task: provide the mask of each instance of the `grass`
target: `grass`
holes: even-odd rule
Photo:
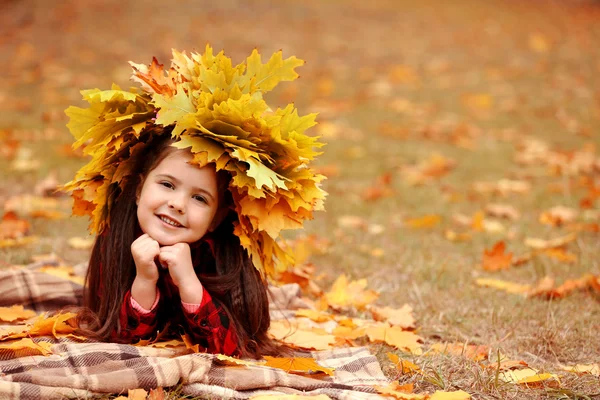
[[[37,26],[16,30],[3,52],[22,49],[1,81],[5,89],[0,104],[8,113],[0,118],[0,128],[12,129],[42,166],[30,172],[14,172],[4,160],[0,169],[0,201],[27,192],[52,169],[64,183],[83,161],[61,157],[55,150],[71,141],[60,115],[43,121],[42,112],[53,114],[78,101],[78,88],[107,87],[114,80],[126,86],[125,61],[145,62],[156,54],[166,63],[168,47],[201,48],[206,39],[238,60],[256,45],[265,54],[278,48],[307,60],[301,80],[293,83],[296,104],[302,113],[322,109],[320,120],[340,128],[336,135],[324,131],[325,152],[316,164],[320,167],[336,166],[339,173],[326,180],[327,210],[306,225],[306,231],[331,240],[329,251],[310,259],[325,276],[318,284],[327,289],[339,274],[368,279],[369,287],[380,291],[379,304],[394,306],[411,303],[426,345],[447,341],[489,345],[493,356],[498,350],[511,359],[523,360],[536,369],[559,374],[561,386],[530,389],[500,382],[496,371],[461,356],[400,354],[422,367],[423,375],[399,375],[387,359],[385,346],[373,346],[386,374],[402,383],[414,383],[418,391],[463,389],[479,399],[583,399],[599,397],[600,385],[597,377],[562,372],[560,365],[597,362],[600,358],[598,296],[584,291],[558,300],[528,299],[473,285],[475,277],[488,277],[530,284],[549,274],[561,282],[587,273],[600,274],[598,234],[582,232],[568,249],[579,257],[575,264],[567,264],[540,256],[520,267],[495,273],[480,270],[482,252],[503,239],[512,253],[526,252],[525,237],[555,238],[568,232],[567,227],[549,227],[538,222],[539,213],[557,204],[577,208],[586,191],[576,183],[584,175],[598,183],[598,170],[572,176],[552,175],[542,160],[528,167],[515,163],[523,139],[540,139],[554,150],[567,152],[583,148],[586,144],[599,145],[600,109],[598,94],[600,11],[598,3],[583,1],[561,2],[548,1],[438,2],[378,1],[355,3],[339,0],[328,2],[286,0],[272,12],[268,2],[256,0],[251,8],[214,5],[210,33],[176,10],[190,8],[186,1],[168,11],[181,22],[164,27],[160,35],[134,32],[127,28],[148,21],[147,9],[128,14],[131,5],[119,3],[114,28],[97,34],[93,28],[106,19],[105,8],[79,10],[68,30],[45,33]],[[33,221],[33,231],[42,240],[25,248],[0,249],[0,259],[9,264],[27,263],[31,255],[53,251],[74,264],[85,260],[87,252],[70,249],[65,240],[72,236],[84,236],[87,222],[80,219]],[[471,216],[492,202],[512,204],[522,215],[516,222],[501,221],[507,230],[503,233],[474,232],[471,242],[453,243],[444,238],[445,229],[464,230],[453,221],[456,212]],[[435,152],[457,162],[450,174],[415,187],[403,179],[402,167],[428,159]],[[494,182],[503,179],[527,179],[533,186],[526,195],[479,194],[472,189],[475,182]],[[362,193],[384,173],[391,173],[393,195],[366,202]],[[382,234],[342,227],[338,222],[341,216],[354,215],[385,228]],[[436,214],[443,221],[432,229],[414,230],[404,224],[405,218]],[[59,56],[55,52],[59,37],[73,42],[74,51]],[[55,23],[62,21],[59,12],[46,15],[32,7],[34,18]],[[475,94],[491,97],[491,105],[469,105],[466,96]],[[269,30],[251,21],[260,19],[279,32],[275,40]],[[322,94],[319,81],[334,85],[331,94]],[[283,89],[270,96],[275,102],[290,96]],[[39,58],[27,56],[26,44],[34,45]],[[373,257],[371,249],[382,248],[382,254]],[[554,193],[547,188],[552,184],[562,190]],[[397,74],[398,65],[411,74]]]

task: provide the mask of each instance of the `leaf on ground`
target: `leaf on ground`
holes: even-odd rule
[[[485,345],[478,345],[462,343],[434,343],[430,348],[433,352],[437,353],[446,354],[450,354],[458,356],[461,356],[477,361],[487,360],[489,352],[489,347]]]
[[[186,348],[193,351],[193,353],[199,353],[200,351],[199,344],[194,344],[191,338],[188,334],[182,334],[181,337],[183,341],[186,346]]]
[[[148,346],[156,348],[157,348],[177,347],[186,345],[182,340],[172,339],[173,340],[156,342],[148,344]]]
[[[503,371],[500,375],[500,379],[508,383],[525,385],[529,387],[536,387],[549,386],[554,387],[559,385],[559,379],[555,374],[547,373],[543,373],[531,368],[525,368],[527,369]]]
[[[513,180],[503,179],[496,182],[477,182],[472,185],[473,189],[477,192],[483,194],[499,194],[503,196],[507,196],[511,194],[523,194],[529,192],[531,188],[531,184],[529,182],[521,180]]]
[[[49,342],[40,341],[36,343],[32,339],[28,338],[21,338],[23,339],[8,342],[0,344],[0,353],[4,350],[9,350],[17,352],[17,356],[32,355],[41,355],[46,356],[52,354],[51,348],[53,344]]]
[[[505,291],[509,293],[517,294],[521,294],[526,295],[531,289],[531,285],[527,284],[520,284],[512,282],[502,280],[492,279],[478,278],[475,283],[480,286],[493,288]]]
[[[455,242],[464,242],[472,240],[472,236],[471,233],[467,232],[458,233],[452,230],[446,230],[445,233],[445,238],[450,241]]]
[[[415,320],[412,314],[413,309],[410,305],[406,304],[399,309],[396,309],[388,307],[380,307],[374,306],[369,307],[374,319],[377,321],[389,322],[392,326],[399,326],[404,329],[415,329]]]
[[[23,305],[15,305],[11,307],[0,307],[0,321],[7,322],[12,322],[16,321],[25,320],[36,316],[38,314],[31,310],[24,309]]]
[[[358,216],[350,215],[344,215],[337,219],[338,226],[341,228],[350,229],[361,229],[366,231],[368,227],[367,221],[363,218]]]
[[[421,346],[422,338],[412,332],[402,330],[400,327],[393,327],[384,323],[377,323],[365,327],[367,336],[371,342],[384,342],[398,349],[407,351],[418,355],[422,353]]]
[[[408,360],[400,359],[398,355],[395,354],[388,351],[387,355],[390,360],[395,364],[398,370],[404,374],[420,373],[421,371],[420,367]]]
[[[431,396],[429,400],[466,400],[471,399],[471,395],[468,393],[461,390],[457,390],[459,391],[448,392],[442,391],[437,391]]]
[[[573,222],[577,217],[579,213],[577,210],[569,207],[561,206],[556,206],[542,213],[539,218],[540,223],[552,226],[558,227],[563,225],[567,223]]]
[[[266,361],[265,366],[281,369],[289,373],[300,374],[307,374],[324,373],[330,376],[334,376],[334,369],[324,367],[318,364],[315,359],[311,358],[298,357],[286,358],[280,358],[267,356],[263,356]]]
[[[550,299],[563,298],[575,291],[594,287],[594,283],[597,278],[593,275],[589,274],[584,274],[583,276],[577,279],[571,279],[566,281],[558,287],[553,287],[554,280],[552,280],[552,285],[547,285],[536,290],[535,289],[531,291],[530,296],[544,297]]]
[[[404,224],[414,229],[422,229],[431,228],[436,226],[441,223],[442,217],[436,214],[427,215],[417,218],[411,218],[404,220]]]
[[[593,364],[579,364],[572,366],[562,366],[563,370],[579,374],[590,374],[597,377],[600,377],[600,363]]]
[[[22,237],[15,239],[0,239],[0,248],[4,248],[24,246],[28,244],[34,243],[38,241],[40,239],[36,236],[25,236],[27,237]]]
[[[392,382],[387,386],[374,386],[378,393],[383,395],[387,398],[391,397],[395,399],[402,400],[427,400],[429,396],[425,394],[416,394],[412,393],[412,386],[410,391],[403,390],[408,387],[404,385],[400,385],[396,382]]]
[[[165,395],[166,397],[163,387],[159,387],[155,389],[150,389],[150,392],[148,396],[148,400],[165,400]]]
[[[501,241],[495,244],[492,249],[488,250],[484,250],[482,265],[483,269],[490,271],[496,271],[510,268],[512,261],[513,253],[505,253],[506,247],[505,243]]]
[[[499,218],[504,218],[513,221],[517,221],[520,217],[520,213],[513,206],[505,204],[490,204],[485,207],[485,211],[488,215]]]
[[[565,263],[573,263],[577,262],[578,258],[575,254],[567,252],[564,248],[552,248],[548,249],[544,249],[541,253],[551,258],[559,261]]]
[[[328,313],[316,310],[310,309],[300,309],[295,311],[296,317],[303,317],[308,318],[316,322],[325,322],[333,319],[333,315]]]
[[[341,274],[332,286],[331,290],[323,296],[331,308],[336,309],[353,306],[362,311],[368,305],[375,301],[378,298],[379,294],[372,290],[366,289],[367,283],[367,279],[362,279],[348,282],[348,280],[345,274]]]
[[[21,219],[17,216],[15,212],[9,211],[4,214],[2,220],[0,220],[0,240],[13,239],[19,239],[29,234],[30,228],[30,224],[28,221]]]
[[[537,250],[542,250],[560,247],[564,246],[569,243],[577,239],[577,233],[573,232],[573,233],[553,239],[548,240],[544,239],[534,238],[526,238],[524,243],[527,246]]]
[[[299,329],[296,325],[281,321],[272,321],[270,328],[268,332],[273,338],[296,348],[311,350],[322,350],[331,349],[336,342],[335,336],[327,334],[319,334],[311,331]]]
[[[221,354],[217,354],[216,357],[219,362],[226,365],[237,366],[245,366],[264,365],[266,361],[262,360],[258,361],[254,360],[248,360],[236,358],[228,356]]]

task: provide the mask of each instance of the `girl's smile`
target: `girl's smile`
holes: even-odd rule
[[[216,172],[212,166],[198,167],[189,163],[193,159],[192,154],[185,150],[177,150],[166,156],[144,179],[137,200],[137,216],[141,230],[163,246],[169,246],[181,242],[191,244],[201,239],[211,227],[218,208],[218,185]]]

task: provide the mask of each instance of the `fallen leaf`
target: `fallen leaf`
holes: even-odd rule
[[[413,308],[406,303],[402,308],[398,309],[387,307],[380,307],[372,306],[370,309],[374,319],[377,321],[389,322],[392,326],[399,326],[404,329],[415,329],[415,320],[412,314]]]
[[[30,224],[28,221],[18,218],[15,212],[7,211],[0,222],[0,240],[11,239],[17,239],[21,238],[25,236],[29,233],[30,228]]]
[[[464,242],[472,240],[472,238],[471,234],[467,232],[459,233],[455,232],[452,230],[446,230],[445,233],[445,238],[450,241],[455,242]]]
[[[245,366],[264,365],[266,361],[262,360],[257,361],[253,360],[246,360],[232,357],[221,354],[217,354],[216,357],[218,361],[226,365],[241,366]]]
[[[337,309],[352,306],[353,306],[360,310],[364,309],[369,304],[370,304],[378,298],[379,294],[375,291],[366,289],[367,283],[367,279],[362,279],[349,282],[345,274],[341,274],[334,283],[330,291],[325,293],[324,297],[331,308]]]
[[[519,284],[512,282],[500,280],[492,279],[476,278],[476,284],[480,286],[489,287],[505,291],[509,293],[520,294],[527,294],[531,289],[531,285],[525,284]]]
[[[265,395],[256,395],[249,398],[251,400],[296,400],[300,399],[319,400],[331,400],[331,398],[325,394],[313,395],[306,395],[290,394],[286,395],[280,394],[267,394]]]
[[[331,349],[336,342],[335,336],[327,334],[318,334],[314,332],[300,329],[295,325],[289,322],[279,321],[272,321],[268,333],[277,340],[297,348],[312,350],[324,350]]]
[[[371,342],[384,342],[398,349],[408,351],[414,354],[421,354],[421,346],[422,338],[412,332],[404,331],[399,327],[393,327],[387,324],[379,323],[365,327],[366,333]]]
[[[548,373],[539,373],[537,370],[530,368],[519,370],[511,370],[502,372],[499,377],[506,383],[521,384],[531,387],[539,387],[544,385],[549,386],[556,386],[559,384],[559,380],[556,375]]]
[[[549,240],[534,238],[526,238],[524,242],[526,246],[539,250],[551,249],[552,248],[561,247],[577,239],[577,233],[573,232],[573,233],[553,239]]]
[[[506,244],[502,241],[496,243],[492,249],[488,250],[484,250],[482,266],[484,270],[492,271],[496,271],[510,268],[512,261],[513,253],[505,253]]]
[[[471,399],[471,395],[461,390],[457,390],[459,391],[448,392],[442,391],[437,391],[431,396],[429,400],[466,400]]]
[[[557,227],[561,226],[567,223],[573,222],[578,216],[578,211],[572,208],[561,206],[556,206],[542,213],[539,218],[540,223]]]
[[[381,386],[375,386],[375,388],[379,394],[385,395],[387,397],[392,397],[399,400],[427,400],[428,396],[421,394],[408,393],[404,390],[402,390],[403,386],[401,386],[396,382],[391,382],[387,387]]]
[[[21,305],[15,305],[11,307],[0,307],[0,321],[7,322],[13,322],[19,320],[24,320],[37,316],[36,312],[31,310],[27,310]]]
[[[367,222],[364,218],[357,216],[349,215],[345,215],[338,218],[337,222],[339,227],[349,229],[360,229],[365,230],[369,227]]]
[[[65,279],[83,286],[85,283],[85,277],[76,275],[72,266],[60,265],[58,266],[44,266],[38,269],[40,271],[50,275]]]
[[[4,350],[10,350],[15,352],[17,357],[22,357],[28,355],[40,355],[47,356],[52,354],[51,348],[53,344],[49,342],[42,341],[36,342],[29,338],[23,338],[19,340],[10,341],[5,343],[0,343],[0,353]]]
[[[528,42],[530,49],[537,53],[541,54],[546,53],[550,50],[550,44],[548,40],[545,36],[540,33],[533,33],[529,35]]]
[[[441,222],[441,216],[437,215],[426,215],[419,218],[414,218],[406,219],[404,222],[406,225],[416,229],[427,228],[431,228],[437,225]]]
[[[421,369],[415,364],[410,361],[406,360],[400,359],[398,355],[388,352],[387,355],[390,360],[395,364],[398,370],[404,374],[420,373]]]
[[[322,372],[330,376],[334,376],[334,369],[324,367],[318,364],[315,359],[311,358],[296,357],[288,358],[279,358],[267,356],[262,357],[266,360],[265,366],[281,369],[289,373],[300,374],[313,374]]]
[[[296,317],[305,317],[310,319],[316,322],[325,322],[333,319],[333,315],[323,312],[317,310],[309,309],[300,309],[295,311]]]
[[[542,251],[541,253],[549,257],[562,262],[567,263],[575,263],[578,259],[576,255],[571,253],[566,252],[564,248],[550,248]]]
[[[580,374],[590,374],[597,377],[600,377],[600,363],[593,364],[578,364],[574,366],[562,366],[563,370]]]

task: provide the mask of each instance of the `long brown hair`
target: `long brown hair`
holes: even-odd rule
[[[108,340],[113,332],[119,332],[119,315],[125,293],[131,288],[136,274],[135,264],[129,248],[140,232],[137,217],[136,193],[147,174],[175,149],[171,146],[170,129],[156,132],[163,128],[153,127],[144,138],[146,145],[141,151],[132,153],[132,173],[125,178],[124,184],[111,186],[107,194],[109,207],[108,214],[110,225],[96,240],[91,254],[84,293],[84,310],[80,314],[80,323],[86,326],[85,333],[100,340]],[[267,336],[270,324],[267,285],[232,231],[238,215],[231,209],[211,235],[214,252],[214,271],[209,275],[198,275],[202,285],[217,299],[222,303],[236,329],[241,356],[258,358],[266,354],[278,354],[286,351]],[[217,177],[222,194],[219,205],[226,207],[232,202],[230,193],[226,188],[231,177],[224,171],[219,171]],[[196,252],[205,247],[191,245],[193,260],[202,259]]]

